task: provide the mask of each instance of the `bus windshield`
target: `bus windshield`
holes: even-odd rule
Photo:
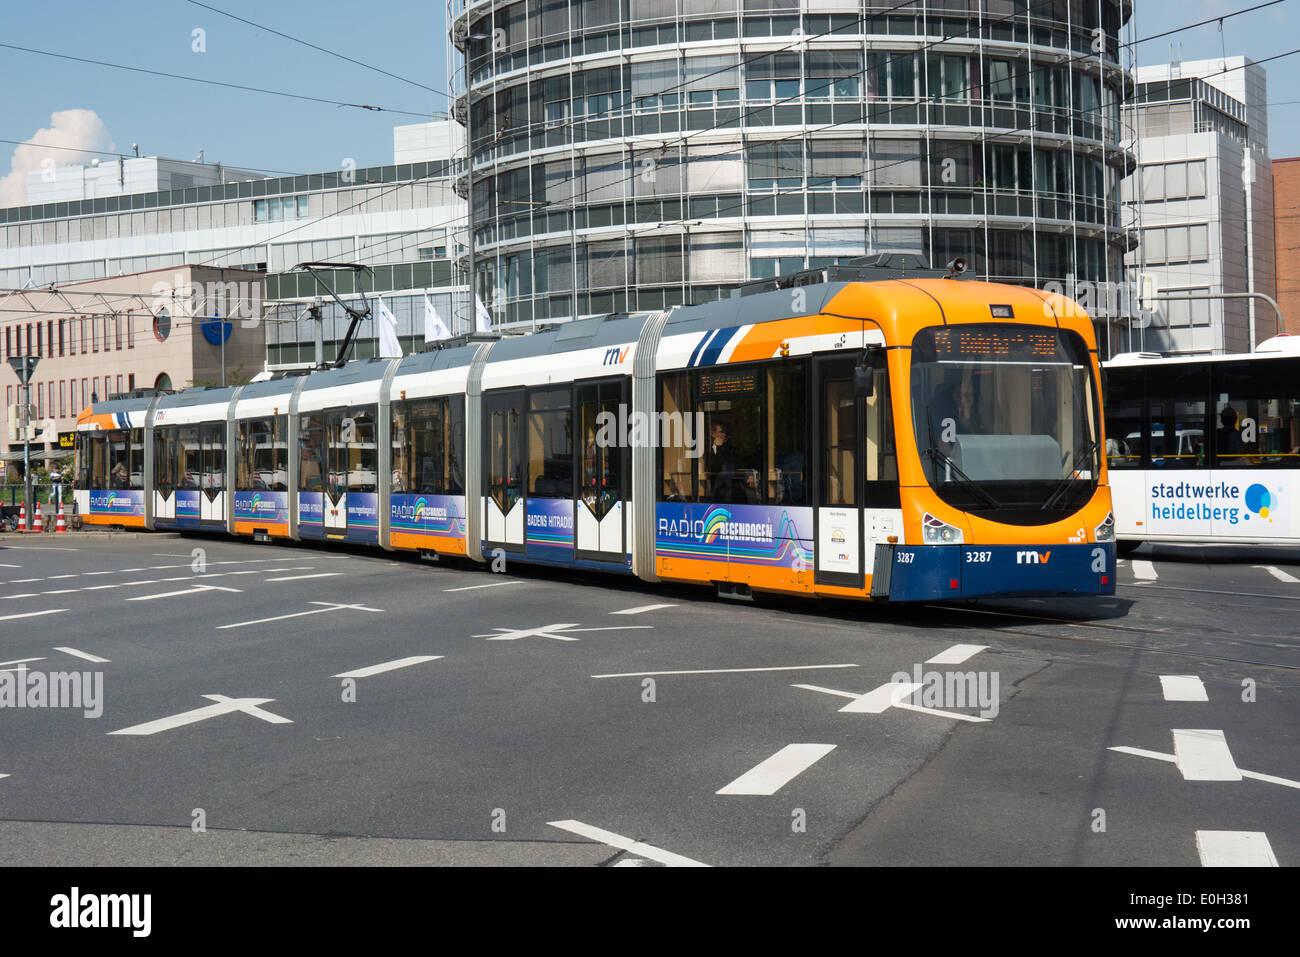
[[[1099,479],[1100,439],[1098,405],[1091,358],[1083,340],[1070,330],[991,323],[927,328],[918,333],[913,342],[911,378],[912,417],[918,449],[927,481],[947,504],[1010,524],[1035,525],[1056,522],[1084,505],[1094,493]]]

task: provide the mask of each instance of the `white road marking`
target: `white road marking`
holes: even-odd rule
[[[1202,867],[1275,867],[1279,866],[1265,832],[1197,830],[1196,843]]]
[[[894,707],[905,710],[913,711],[940,717],[965,721],[975,723],[988,723],[991,719],[975,715],[969,715],[902,702],[897,702]]]
[[[327,577],[334,577],[344,574],[335,572],[336,573],[322,573],[277,577],[265,579],[268,582],[281,582],[310,579],[317,579]]]
[[[93,571],[82,573],[86,576],[95,576],[113,574],[116,572],[112,570],[103,570],[101,571]]]
[[[772,795],[817,761],[835,749],[834,744],[789,744],[715,793],[721,795]]]
[[[79,574],[64,574],[52,576],[48,576],[48,580],[57,580],[70,578],[75,577],[79,577]]]
[[[828,664],[804,666],[792,666],[714,669],[667,671],[652,671],[642,672],[592,675],[591,678],[615,678],[657,676],[768,672],[854,668],[860,666],[853,663],[845,664]],[[856,695],[844,693],[852,698]]]
[[[527,637],[543,637],[563,641],[579,641],[576,637],[554,634],[554,631],[576,628],[578,623],[559,623],[531,629],[513,629],[498,627],[493,628],[498,634],[477,634],[470,636],[476,638],[484,638],[488,640],[517,640]]]
[[[575,820],[547,822],[549,825],[621,850],[627,851],[668,866],[681,866],[704,867],[708,865],[645,843],[633,840],[603,829],[588,825]]]
[[[1297,578],[1273,566],[1258,565],[1254,568],[1259,568],[1267,571],[1271,576],[1280,581],[1286,583],[1300,583],[1300,578]],[[1232,832],[1222,832],[1226,834]]]
[[[33,657],[35,658],[17,659],[10,661],[0,662],[0,672],[12,672],[21,673],[26,671],[28,663],[45,660],[43,657]],[[7,667],[11,665],[15,665],[18,667]]]
[[[9,568],[21,568],[22,566],[20,565],[4,563],[0,563],[0,567]]]
[[[35,597],[38,593],[21,593],[10,595],[0,596],[0,599],[8,600],[11,599],[18,599],[31,597]]]
[[[0,779],[6,778],[10,776],[9,774],[5,773],[0,773]]]
[[[1154,565],[1150,560],[1132,559],[1131,564],[1133,572],[1139,579],[1150,580],[1157,580],[1159,576],[1155,569]]]
[[[457,592],[514,584],[523,582],[521,579],[510,580],[470,586],[466,586],[448,589],[444,589],[444,593]]]
[[[217,630],[221,630],[237,628],[289,619],[298,617],[348,609],[379,613],[384,610],[372,608],[359,604],[342,604],[314,601],[310,604],[325,606],[311,610],[266,618],[217,626]]]
[[[611,614],[620,615],[634,615],[667,608],[677,607],[677,604],[663,604],[661,603],[635,607],[609,613]]]
[[[410,666],[417,664],[440,659],[444,656],[436,655],[424,655],[422,656],[413,656],[338,674],[331,676],[337,678],[364,678]]]
[[[200,585],[193,588],[145,596],[134,596],[124,600],[131,601],[152,600],[157,599],[190,595],[213,590],[236,593],[241,592],[239,589],[223,586]]]
[[[615,867],[638,867],[643,866],[647,863],[645,860],[637,858],[625,858],[611,865]],[[5,775],[0,775],[1,778]]]
[[[958,664],[962,663],[988,647],[983,645],[965,644],[957,644],[927,660],[925,664]]]
[[[1175,755],[1126,746],[1112,746],[1107,749],[1116,752],[1154,759],[1176,764],[1177,760]],[[1296,789],[1300,789],[1300,782],[1280,777],[1242,769],[1238,769],[1242,778],[1277,784]]]
[[[905,682],[888,683],[857,697],[847,705],[840,709],[842,712],[855,713],[881,713],[896,704],[905,700],[922,687],[921,683]]]
[[[104,584],[106,585],[90,586],[80,589],[84,591],[103,590],[115,589],[122,586],[119,584]]]
[[[1224,733],[1220,730],[1206,729],[1172,729],[1176,765],[1185,780],[1238,781],[1243,778],[1228,747]]]
[[[54,595],[74,593],[80,590],[74,588],[72,589],[61,589],[44,591],[40,594],[44,595]]]
[[[1209,700],[1203,683],[1199,677],[1194,675],[1160,675],[1159,679],[1161,683],[1164,700],[1171,701],[1205,702]]]
[[[94,663],[110,663],[110,659],[101,657],[70,647],[57,646],[53,649]]]
[[[236,711],[242,712],[271,723],[293,723],[292,720],[263,710],[258,706],[269,703],[276,699],[250,698],[232,698],[222,695],[207,694],[202,696],[216,703],[193,710],[109,733],[111,735],[128,735],[139,736],[150,735]]]
[[[41,578],[37,577],[35,578],[30,578],[10,581],[8,584],[30,583],[44,580]]]
[[[4,616],[0,616],[0,621],[4,621],[34,617],[55,614],[64,612],[68,609],[47,609],[49,610],[38,611]]]

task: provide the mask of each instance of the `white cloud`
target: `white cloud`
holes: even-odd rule
[[[41,168],[44,161],[48,159],[58,166],[89,162],[97,150],[114,151],[115,145],[103,122],[93,110],[71,109],[53,112],[49,126],[39,130],[13,151],[10,173],[0,180],[0,208],[26,204],[27,172]]]

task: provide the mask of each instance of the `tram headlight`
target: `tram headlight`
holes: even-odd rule
[[[922,519],[923,538],[925,544],[963,544],[964,538],[961,529],[946,523],[926,512]]]
[[[1097,543],[1114,541],[1115,535],[1115,531],[1113,513],[1109,511],[1104,521],[1094,529],[1095,540]]]

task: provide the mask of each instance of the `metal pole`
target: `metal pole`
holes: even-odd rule
[[[24,443],[24,503],[28,516],[28,529],[31,528],[34,520],[32,510],[33,501],[30,460],[30,370],[24,367],[25,372],[23,384],[24,393],[22,422]]]
[[[1153,300],[1173,301],[1246,299],[1263,299],[1271,305],[1277,317],[1277,326],[1280,331],[1283,327],[1283,316],[1279,305],[1276,300],[1266,294],[1255,292],[1244,292],[1242,293],[1218,293],[1175,295],[1158,295],[1149,298]],[[1250,352],[1254,353],[1257,345],[1256,336],[1255,320],[1252,314],[1250,334],[1251,344]]]

